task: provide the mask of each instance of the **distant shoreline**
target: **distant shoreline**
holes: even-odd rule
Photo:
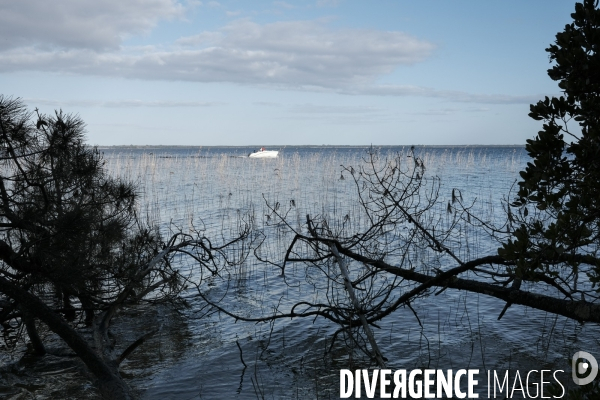
[[[100,149],[112,148],[133,149],[152,149],[181,148],[257,148],[264,147],[270,149],[297,148],[367,148],[371,147],[378,148],[386,148],[409,147],[413,146],[416,148],[506,148],[525,147],[525,144],[487,145],[476,144],[454,145],[422,145],[416,144],[400,145],[269,145],[259,144],[257,145],[240,145],[236,146],[230,145],[94,145]]]

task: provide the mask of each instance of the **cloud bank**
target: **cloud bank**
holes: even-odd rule
[[[435,48],[433,44],[402,32],[359,29],[328,29],[326,21],[294,21],[260,24],[247,20],[237,20],[215,31],[204,31],[192,36],[182,38],[166,46],[131,47],[122,45],[127,37],[147,33],[162,20],[184,17],[185,6],[175,0],[97,0],[93,2],[83,2],[79,0],[21,0],[17,2],[2,2],[0,10],[0,72],[31,70],[125,77],[130,78],[275,85],[289,87],[311,87],[338,88],[351,85],[368,83],[402,65],[410,65],[424,61]]]
[[[167,48],[151,46],[109,48],[114,42],[117,29],[101,37],[102,32],[92,33],[71,47],[47,48],[32,44],[6,49],[0,52],[0,68],[1,72],[33,70],[124,77],[128,78],[206,82],[230,82],[246,84],[263,84],[284,87],[306,88],[312,86],[326,88],[341,88],[370,82],[402,65],[411,65],[425,60],[434,48],[432,44],[401,32],[392,32],[352,29],[334,31],[326,28],[322,22],[308,21],[280,22],[262,25],[246,20],[240,20],[227,25],[219,31],[202,32],[197,35],[180,39]],[[66,41],[59,37],[52,40],[65,46]],[[85,41],[86,46],[77,46]]]
[[[465,102],[494,103],[530,103],[540,96],[475,95],[458,91],[441,91],[425,87],[375,84],[376,80],[402,66],[418,64],[428,59],[436,48],[434,44],[403,32],[366,29],[331,29],[326,20],[290,21],[260,24],[247,19],[236,20],[219,29],[185,37],[163,46],[124,46],[124,39],[149,32],[162,20],[184,18],[187,6],[193,7],[197,2],[181,3],[175,0],[96,0],[92,2],[76,0],[20,0],[0,3],[0,68],[0,72],[37,71],[153,80],[205,82],[224,82],[280,88],[380,96],[409,96],[437,98]],[[335,1],[325,1],[322,5],[335,5]]]
[[[3,1],[0,6],[0,50],[25,48],[34,49],[29,51],[31,58],[30,63],[34,63],[36,51],[46,49],[45,53],[57,54],[65,50],[87,50],[98,51],[117,50],[125,37],[149,32],[162,19],[169,19],[183,16],[184,6],[173,0],[96,0],[92,1],[70,0],[20,0],[18,1]]]
[[[71,106],[84,107],[122,108],[125,107],[133,108],[142,107],[174,107],[178,108],[185,107],[209,107],[221,105],[224,103],[214,102],[182,101],[156,101],[134,100],[101,101],[95,100],[73,100],[61,101],[45,99],[29,98],[25,98],[24,101],[34,105],[45,105],[55,107]]]

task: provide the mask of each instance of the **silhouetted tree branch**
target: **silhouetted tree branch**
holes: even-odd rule
[[[212,276],[224,267],[242,262],[248,252],[249,224],[241,221],[236,236],[216,245],[200,232],[184,233],[178,230],[165,242],[156,227],[143,223],[136,214],[136,187],[130,183],[107,175],[100,152],[83,144],[84,124],[78,117],[58,112],[53,116],[27,112],[21,101],[0,97],[0,243],[0,321],[5,330],[16,330],[24,323],[34,352],[42,356],[45,352],[44,344],[37,331],[36,320],[61,337],[98,379],[101,392],[104,398],[127,399],[133,396],[119,374],[119,363],[143,343],[155,331],[147,332],[118,352],[115,339],[109,333],[112,322],[121,309],[143,303],[170,302],[177,306],[180,292],[193,280],[202,280],[202,274],[193,272],[207,270]],[[78,328],[78,314],[85,314],[85,322],[93,331],[92,344],[85,340]],[[184,277],[172,260],[181,254],[194,261]]]

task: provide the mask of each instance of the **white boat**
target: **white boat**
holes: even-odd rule
[[[262,148],[254,152],[249,154],[250,159],[251,158],[276,158],[278,155],[278,151],[271,150],[267,150],[263,148]]]

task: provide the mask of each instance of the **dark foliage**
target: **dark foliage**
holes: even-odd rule
[[[199,232],[177,232],[165,242],[161,239],[157,229],[142,223],[136,214],[136,188],[130,183],[107,175],[102,156],[97,150],[84,144],[84,123],[76,116],[58,112],[51,116],[28,112],[20,100],[0,97],[0,318],[7,341],[25,326],[34,354],[43,355],[46,350],[38,332],[39,321],[62,338],[98,379],[101,392],[105,398],[131,398],[130,390],[120,377],[118,370],[120,363],[158,329],[152,328],[120,352],[116,351],[116,338],[109,334],[110,323],[121,308],[145,302],[177,301],[179,293],[189,284],[199,284],[189,280],[195,270],[188,268],[186,277],[181,276],[171,260],[179,253],[192,259],[199,269],[206,268],[213,275],[221,265],[230,265],[244,259],[244,250],[238,250],[230,259],[228,247],[246,239],[249,227],[241,222],[239,235],[223,245],[216,246]],[[92,329],[93,345],[82,336],[79,329],[84,322]]]
[[[51,117],[37,114],[34,120],[20,101],[0,98],[0,140],[2,171],[0,175],[0,256],[3,275],[36,295],[51,294],[63,301],[58,306],[70,320],[76,316],[70,299],[76,298],[87,312],[89,324],[95,310],[101,309],[113,300],[116,290],[127,285],[136,272],[135,266],[143,265],[158,253],[158,236],[149,229],[140,227],[134,211],[136,196],[133,185],[107,176],[101,156],[96,149],[84,145],[84,123],[77,117],[60,112]]]
[[[577,3],[572,17],[573,23],[566,25],[564,31],[557,34],[555,43],[546,49],[554,65],[548,72],[549,76],[558,83],[563,92],[562,96],[545,99],[532,106],[530,116],[535,119],[544,121],[543,128],[534,139],[528,140],[526,148],[533,160],[521,174],[522,180],[519,184],[518,195],[512,206],[515,210],[513,221],[515,228],[513,237],[499,250],[502,256],[517,262],[519,275],[527,277],[539,271],[550,276],[558,276],[561,267],[569,267],[576,283],[578,274],[587,274],[593,283],[597,284],[600,278],[600,261],[597,256],[600,234],[600,55],[600,13],[597,0],[586,0],[583,4]],[[578,292],[575,282],[568,289],[573,294]]]

